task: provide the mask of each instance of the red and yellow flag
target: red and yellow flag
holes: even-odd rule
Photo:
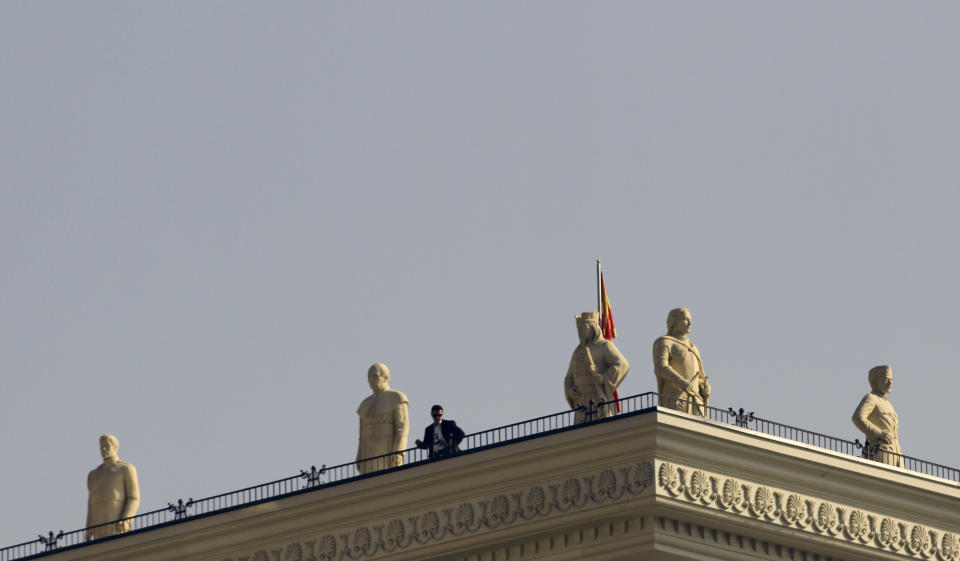
[[[614,340],[617,334],[610,303],[605,286],[602,270],[599,272],[600,294],[601,307],[600,314],[601,314],[600,321],[603,337],[608,340]],[[621,413],[621,405],[619,401],[619,392],[615,390],[613,396],[616,401],[616,409],[617,413]]]
[[[608,340],[612,340],[616,338],[617,334],[610,303],[605,286],[602,270],[600,276],[601,303],[602,309],[600,310],[601,314],[601,326],[603,333],[603,337]]]

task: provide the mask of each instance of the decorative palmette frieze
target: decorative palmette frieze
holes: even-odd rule
[[[944,561],[960,561],[960,536],[954,531],[928,527],[924,525],[834,502],[748,481],[665,462],[658,462],[657,493],[702,506],[807,532],[906,556],[911,558]]]
[[[478,500],[464,502],[402,518],[395,518],[341,532],[327,533],[311,539],[289,544],[282,548],[262,550],[229,558],[223,561],[356,561],[407,548],[478,533],[598,505],[636,497],[653,488],[655,480],[654,465],[648,460],[631,465],[602,470],[593,474],[549,482],[513,492],[498,494]]]

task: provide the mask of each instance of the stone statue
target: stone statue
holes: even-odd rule
[[[91,540],[123,533],[130,529],[130,518],[135,515],[140,503],[139,487],[136,469],[133,465],[119,460],[117,453],[119,445],[118,438],[107,433],[99,438],[100,451],[104,462],[88,474],[87,484],[89,493],[86,526],[86,539]],[[103,526],[98,525],[116,522]]]
[[[408,417],[408,399],[403,393],[389,388],[390,373],[386,365],[377,362],[368,369],[368,381],[373,393],[362,402],[357,411],[359,418],[359,439],[357,457],[357,468],[360,473],[368,473],[383,469],[402,465],[403,459],[401,452],[406,449],[409,428]],[[393,453],[398,453],[370,460],[365,459]]]
[[[604,339],[599,324],[599,312],[586,312],[575,318],[580,342],[573,353],[565,379],[565,395],[570,408],[576,409],[575,422],[579,423],[596,418],[605,418],[614,415],[616,411],[616,405],[612,403],[613,395],[629,371],[629,364],[612,341]],[[595,407],[600,406],[594,412],[589,409],[591,400]]]
[[[898,439],[898,417],[892,405],[886,397],[892,389],[892,368],[888,365],[880,365],[869,370],[868,377],[872,392],[865,395],[852,416],[853,423],[865,434],[867,441],[864,448],[864,457],[893,466],[903,467],[902,451]]]
[[[654,372],[660,397],[660,405],[688,413],[705,417],[711,389],[707,377],[704,373],[699,351],[687,336],[691,329],[692,319],[689,310],[682,308],[677,308],[670,311],[667,318],[667,334],[655,340],[653,347]]]

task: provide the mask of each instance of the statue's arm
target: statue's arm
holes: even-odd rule
[[[394,410],[394,439],[392,449],[399,452],[406,448],[407,438],[409,429],[408,418],[408,402],[401,402]]]
[[[122,519],[131,517],[135,515],[140,503],[140,493],[138,479],[136,469],[133,465],[127,464],[124,471],[125,499],[125,503],[120,518]]]
[[[575,408],[577,399],[580,394],[575,385],[575,376],[576,350],[572,355],[566,375],[564,383],[565,396],[571,408]]]
[[[87,483],[88,491],[88,504],[86,522],[86,527],[90,527],[92,524],[92,494],[91,490],[92,488],[92,484],[93,470],[88,475]]]
[[[358,447],[356,456],[356,460],[359,461],[365,458],[362,458],[363,440],[363,419],[361,415],[358,422]]]
[[[883,439],[884,430],[868,419],[876,407],[875,397],[871,394],[867,394],[861,401],[854,413],[852,419],[853,423],[862,431],[873,444],[879,444]]]
[[[656,376],[661,379],[667,380],[680,387],[690,389],[691,381],[685,379],[679,374],[669,365],[670,347],[668,343],[662,339],[658,339],[654,344],[653,352],[654,370]],[[698,382],[698,377],[693,379]]]
[[[613,342],[607,342],[606,347],[606,368],[604,372],[600,373],[603,379],[605,389],[610,394],[617,389],[622,382],[629,370],[630,364]]]
[[[708,378],[703,371],[702,360],[699,356],[699,351],[698,354],[698,358],[700,365],[700,371],[697,378],[699,382],[700,389],[699,390],[700,395],[706,400],[708,399],[711,394],[711,387],[709,383]]]

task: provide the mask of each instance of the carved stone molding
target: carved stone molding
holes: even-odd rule
[[[376,523],[333,533],[325,533],[281,547],[240,554],[223,561],[355,561],[391,553],[414,546],[490,531],[503,527],[553,516],[595,505],[627,500],[640,495],[655,485],[654,464],[648,460],[630,465],[602,470],[591,474],[554,481],[473,501],[467,501],[405,517],[382,520]]]
[[[664,462],[658,462],[656,490],[657,494],[716,510],[854,544],[902,555],[907,558],[942,561],[960,561],[960,535],[955,531],[940,529],[816,497],[709,472],[701,469]]]
[[[658,517],[655,521],[657,534],[669,534],[682,538],[685,542],[694,541],[707,545],[714,551],[718,548],[732,553],[738,557],[746,552],[753,558],[761,556],[771,560],[802,561],[839,561],[832,557],[764,540],[748,537],[731,532],[717,530],[667,517]]]

